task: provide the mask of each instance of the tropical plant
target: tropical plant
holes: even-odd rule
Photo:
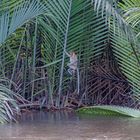
[[[41,107],[56,107],[58,108],[70,106],[79,106],[83,104],[97,105],[98,104],[111,104],[135,107],[138,108],[140,91],[139,84],[140,79],[139,54],[138,43],[140,39],[135,36],[139,34],[139,26],[133,27],[130,26],[134,24],[122,16],[129,15],[133,12],[127,12],[124,14],[126,8],[125,5],[129,4],[131,0],[118,4],[116,0],[59,0],[44,0],[40,1],[36,0],[32,1],[21,0],[17,2],[14,0],[12,4],[8,1],[2,0],[3,7],[0,11],[1,14],[0,19],[0,54],[0,75],[15,82],[17,86],[16,88],[11,85],[8,87],[33,103],[36,102]],[[77,77],[71,77],[67,71],[67,67],[68,59],[65,54],[65,50],[68,52],[73,51],[77,53],[79,62],[80,80],[80,94],[77,93]],[[11,5],[11,9],[8,9],[7,5]]]
[[[114,116],[124,116],[131,117],[140,118],[140,112],[139,110],[126,107],[117,106],[101,105],[100,106],[96,106],[84,107],[77,110],[78,113],[87,114],[95,115],[99,115]]]
[[[1,82],[0,87],[0,123],[4,123],[12,121],[16,121],[15,117],[17,117],[14,115],[19,115],[20,111],[20,109],[17,103],[17,100],[20,99],[19,95],[18,95],[8,88],[7,84],[10,83],[6,80],[2,79],[0,81]]]
[[[36,17],[42,14],[45,14],[46,12],[45,6],[37,1],[34,1],[30,2],[24,1],[24,3],[22,3],[17,6],[14,6],[18,3],[17,2],[11,5],[10,1],[2,1],[2,5],[6,4],[5,7],[1,7],[0,28],[0,68],[1,78],[8,79],[6,78],[11,79],[10,81],[15,81],[14,80],[14,76],[18,76],[15,79],[17,80],[15,86],[13,86],[12,82],[8,84],[4,85],[3,82],[0,85],[0,123],[8,122],[12,120],[12,121],[15,120],[15,115],[19,110],[19,103],[24,103],[21,96],[19,96],[20,90],[21,79],[24,78],[21,75],[20,69],[18,69],[18,64],[22,65],[23,58],[22,60],[19,56],[24,55],[22,44],[25,36],[27,27],[27,22],[29,25],[31,21],[33,22]],[[15,75],[16,71],[19,74]],[[10,3],[10,7],[6,7],[9,5]],[[18,104],[16,103],[19,102]]]

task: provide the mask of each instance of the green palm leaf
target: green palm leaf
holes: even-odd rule
[[[25,2],[14,9],[14,11],[11,16],[9,11],[4,12],[0,18],[0,44],[1,44],[14,32],[28,21],[37,16],[45,13],[46,11],[45,7],[42,4],[35,0],[36,1],[29,2]]]
[[[140,116],[140,111],[135,109],[130,108],[126,107],[116,106],[100,105],[102,106],[98,106],[84,107],[77,110],[78,113],[88,114],[95,115],[100,115],[113,116],[111,115],[120,116],[125,116],[139,118]]]
[[[20,110],[19,109],[19,108],[15,99],[17,95],[12,91],[5,86],[6,85],[0,84],[0,123],[3,123],[13,121],[15,120],[15,114],[18,114]]]
[[[134,42],[138,40],[134,37],[136,36],[134,32],[131,28],[129,24],[127,22],[123,17],[121,14],[120,10],[118,7],[116,0],[115,1],[113,0],[92,0],[92,1],[94,5],[94,9],[97,10],[97,15],[99,10],[100,11],[101,10],[103,14],[104,12],[106,16],[106,20],[108,23],[110,27],[110,23],[112,24],[112,22],[110,22],[110,19],[112,20],[113,18],[113,23],[114,31],[115,33],[116,28],[117,30],[116,25],[123,30],[125,34],[129,39],[132,42]],[[125,3],[129,3],[129,1],[125,1]]]

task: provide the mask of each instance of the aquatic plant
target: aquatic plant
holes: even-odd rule
[[[114,105],[115,106],[111,105],[98,105],[100,106],[95,106],[83,107],[77,110],[78,113],[88,114],[95,115],[100,115],[113,116],[111,115],[120,116],[124,116],[133,117],[140,118],[140,110],[127,107],[116,106]]]

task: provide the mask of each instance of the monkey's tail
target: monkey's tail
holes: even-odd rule
[[[77,67],[77,93],[79,96],[80,88],[80,78],[79,69]]]

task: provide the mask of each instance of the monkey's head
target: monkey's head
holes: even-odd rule
[[[77,54],[74,52],[70,52],[70,56],[75,56]]]

